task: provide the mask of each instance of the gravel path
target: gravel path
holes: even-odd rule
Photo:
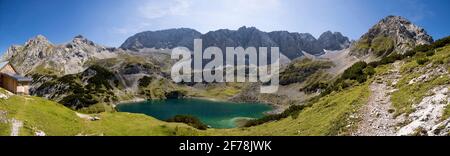
[[[13,119],[11,121],[12,126],[11,128],[11,132],[10,136],[19,136],[20,129],[23,125],[23,122],[19,120]]]
[[[393,117],[392,111],[390,97],[391,99],[391,93],[395,91],[395,87],[391,87],[396,84],[401,76],[399,70],[401,66],[401,62],[396,62],[393,69],[386,74],[378,76],[375,81],[370,85],[371,95],[367,104],[360,109],[359,115],[361,120],[357,129],[352,135],[357,136],[392,136],[396,135],[396,125],[401,122],[401,117],[397,119]],[[391,80],[392,84],[388,85],[387,80]]]

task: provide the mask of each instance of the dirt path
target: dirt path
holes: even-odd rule
[[[12,126],[11,128],[11,132],[10,136],[19,136],[20,129],[23,125],[23,122],[19,120],[13,119],[11,121]]]
[[[361,120],[357,129],[352,135],[359,136],[392,136],[396,135],[396,127],[397,123],[399,123],[401,119],[395,119],[392,113],[390,113],[391,107],[391,93],[395,91],[395,87],[391,87],[396,84],[401,76],[399,70],[401,66],[402,62],[397,62],[393,64],[393,68],[387,74],[381,75],[376,77],[374,82],[370,85],[371,95],[367,104],[360,109],[359,115]],[[391,84],[387,83],[391,80]]]

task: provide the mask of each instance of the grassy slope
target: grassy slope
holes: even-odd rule
[[[14,118],[24,122],[24,127],[21,128],[20,135],[34,135],[35,131],[40,130],[44,131],[47,135],[110,135],[114,136],[131,135],[135,136],[156,135],[334,135],[342,133],[343,128],[347,123],[347,116],[363,103],[366,101],[369,93],[367,84],[365,84],[343,92],[331,94],[299,114],[297,118],[294,119],[290,117],[280,121],[268,123],[260,126],[242,129],[213,129],[205,131],[196,130],[184,124],[166,123],[144,115],[127,113],[107,113],[97,114],[102,119],[98,121],[91,121],[80,118],[71,110],[59,104],[38,97],[20,96],[15,96],[11,97],[7,100],[2,100],[0,104],[0,110],[8,111],[8,119]],[[10,124],[0,124],[0,135],[9,135]]]
[[[304,110],[295,118],[290,117],[279,121],[273,122],[258,126],[249,128],[242,128],[223,130],[214,129],[206,131],[208,135],[284,135],[302,135],[306,136],[327,135],[334,135],[345,134],[347,130],[345,127],[348,123],[348,116],[359,108],[362,104],[366,103],[370,93],[368,90],[368,83],[367,83],[357,87],[337,93],[333,93],[330,95],[325,97],[311,107]]]
[[[427,95],[429,90],[441,85],[448,85],[450,82],[450,78],[448,75],[440,76],[436,76],[432,77],[429,81],[411,84],[408,84],[409,81],[422,75],[438,66],[445,66],[448,70],[448,63],[450,63],[450,45],[442,48],[437,49],[435,55],[426,57],[430,60],[426,63],[421,65],[417,63],[417,60],[422,58],[425,56],[416,56],[405,60],[405,64],[402,66],[401,70],[402,78],[396,86],[399,90],[392,94],[392,101],[393,105],[396,110],[396,115],[399,115],[403,113],[407,113],[408,114],[414,111],[413,109],[413,105],[421,101]],[[450,109],[446,109],[447,113],[445,114],[450,114]],[[429,68],[425,67],[431,63],[432,67]],[[423,68],[428,69],[423,71],[418,69]]]
[[[1,101],[0,110],[7,110],[9,118],[14,118],[24,121],[24,127],[21,131],[21,135],[33,135],[34,130],[42,130],[49,135],[159,135],[308,135],[334,135],[345,134],[349,129],[345,127],[350,123],[348,116],[357,110],[362,105],[366,103],[370,93],[368,88],[369,82],[357,86],[340,92],[334,93],[322,98],[311,107],[305,109],[295,118],[290,117],[274,122],[267,123],[262,125],[248,128],[224,129],[211,129],[204,131],[196,130],[183,124],[166,123],[144,115],[125,113],[105,113],[99,114],[101,121],[87,121],[76,116],[75,112],[56,103],[35,97],[14,96],[7,100]],[[417,73],[418,69],[425,67],[430,63],[437,65],[443,65],[448,68],[448,63],[450,63],[450,46],[438,49],[435,55],[431,56],[427,56],[430,62],[420,65],[416,61],[424,56],[405,59],[405,63],[401,69],[402,78],[396,86],[399,90],[392,94],[392,101],[397,114],[412,112],[412,105],[423,98],[431,88],[440,85],[445,85],[450,82],[450,78],[446,76],[433,78],[430,81],[408,85],[410,80],[424,74],[422,73]],[[9,135],[10,124],[0,124],[0,135]],[[381,66],[376,68],[377,74],[387,71],[387,66]],[[445,116],[450,116],[450,108],[446,108]],[[238,88],[238,86],[230,85]]]
[[[394,41],[392,38],[383,36],[377,36],[372,39],[364,38],[355,43],[355,45],[353,47],[352,51],[356,52],[356,54],[361,56],[366,54],[371,50],[376,56],[389,55],[392,51],[394,48]]]
[[[141,136],[142,135],[308,135],[333,135],[346,134],[352,127],[347,127],[351,121],[348,116],[357,111],[359,107],[366,103],[370,93],[368,86],[370,81],[358,86],[342,91],[328,95],[301,112],[296,117],[292,117],[254,127],[246,128],[224,129],[211,129],[204,131],[196,130],[184,124],[166,123],[145,115],[126,113],[102,113],[97,115],[102,119],[98,121],[91,121],[83,119],[77,116],[75,112],[57,103],[36,97],[24,96],[13,96],[6,100],[0,100],[0,111],[6,111],[8,119],[16,119],[22,121],[25,125],[21,128],[20,135],[34,135],[34,131],[41,130],[48,135],[133,135]],[[423,99],[427,94],[430,89],[440,85],[448,85],[450,82],[450,76],[434,77],[429,81],[417,83],[410,85],[408,83],[411,79],[416,78],[423,74],[419,69],[423,68],[432,63],[432,68],[439,66],[443,66],[449,69],[450,57],[450,46],[439,48],[433,56],[417,56],[405,59],[405,63],[401,69],[402,78],[396,86],[399,90],[392,94],[392,102],[397,114],[405,113],[409,113],[413,111],[412,105]],[[223,95],[234,94],[242,87],[238,85],[230,84],[229,87],[221,88],[211,88],[205,93],[206,97]],[[380,38],[370,45],[361,44],[359,48],[364,49],[373,48],[374,51],[382,53],[391,48],[390,41],[385,38]],[[0,119],[0,135],[9,135],[11,126],[11,123],[2,123]],[[387,71],[387,65],[376,68],[377,74]],[[450,117],[450,107],[446,107],[444,115],[444,119]],[[425,58],[426,57],[429,61],[423,64],[419,64],[417,60]]]
[[[198,135],[197,130],[183,124],[170,123],[166,123],[144,115],[125,113],[107,113],[97,114],[102,119],[98,121],[91,121],[78,117],[75,112],[59,104],[38,97],[20,96],[13,96],[6,100],[0,100],[0,110],[7,111],[8,120],[13,118],[24,122],[24,126],[20,129],[20,135],[34,135],[35,131],[40,130],[44,131],[47,135],[54,136],[58,136],[89,135]],[[10,131],[10,123],[6,124],[0,122],[0,135],[9,135]]]

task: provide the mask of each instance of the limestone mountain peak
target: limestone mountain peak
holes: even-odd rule
[[[26,45],[31,45],[46,44],[51,44],[48,40],[44,35],[43,35],[40,34],[36,36],[28,40],[25,44]]]
[[[366,33],[353,45],[351,54],[354,55],[361,56],[369,54],[374,54],[378,56],[385,56],[395,52],[402,54],[410,50],[414,47],[418,45],[429,44],[433,41],[432,37],[428,35],[424,28],[417,26],[407,19],[403,17],[390,15],[386,17],[381,20],[376,24]]]

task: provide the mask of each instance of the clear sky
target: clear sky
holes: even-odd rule
[[[139,32],[149,30],[157,30],[182,27],[195,29],[203,33],[213,30],[226,28],[231,29],[236,29],[242,26],[254,26],[264,31],[283,30],[295,32],[308,32],[317,37],[323,32],[329,30],[341,32],[352,39],[357,39],[382,18],[388,15],[397,15],[404,16],[420,26],[424,27],[435,39],[450,35],[450,1],[446,0],[0,0],[0,53],[3,53],[11,44],[22,44],[29,39],[39,34],[46,36],[52,42],[58,44],[70,41],[75,36],[80,34],[97,43],[109,46],[119,46],[128,37]]]

